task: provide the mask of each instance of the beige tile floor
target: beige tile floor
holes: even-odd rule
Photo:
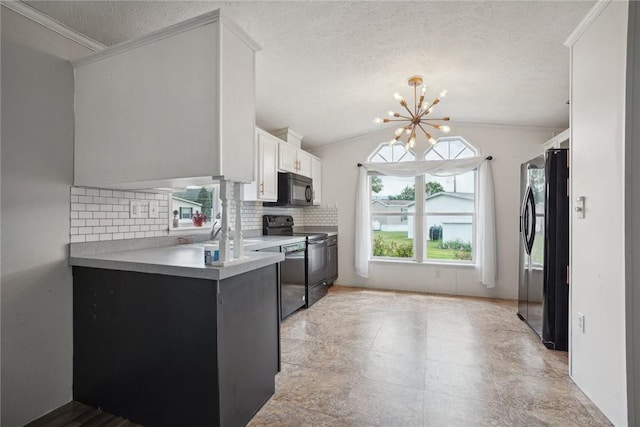
[[[276,377],[276,392],[248,425],[303,426],[600,426],[611,424],[568,377],[567,354],[546,349],[527,326],[516,317],[517,303],[512,301],[369,290],[334,286],[328,295],[308,310],[298,312],[282,323],[282,371]]]

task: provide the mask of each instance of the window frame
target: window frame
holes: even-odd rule
[[[371,252],[369,255],[369,261],[411,262],[412,263],[416,262],[416,253],[415,225],[417,214],[415,210],[418,204],[414,198],[414,204],[415,208],[413,213],[409,212],[378,212],[374,214],[373,209],[370,210],[369,221],[372,232],[371,239]],[[410,217],[414,217],[413,257],[400,257],[378,256],[373,256],[373,243],[374,233],[373,221],[374,216],[379,217],[381,216],[396,217],[400,218],[401,223],[403,216],[408,223]],[[380,143],[368,157],[368,161],[376,163],[374,158],[379,155],[380,151],[386,148],[392,150],[392,154],[391,159],[393,159],[394,148],[387,143]],[[368,183],[369,199],[372,206],[373,203],[372,180],[374,176],[384,177],[386,175],[381,175],[373,173],[368,173]],[[406,156],[411,155],[415,161],[416,153],[412,150],[408,150],[401,154],[399,162]],[[414,181],[414,189],[415,187],[415,179]],[[380,157],[384,158],[381,154]]]
[[[192,226],[173,228],[173,210],[176,210],[173,206],[173,195],[184,190],[177,190],[169,193],[169,206],[167,219],[168,223],[169,235],[205,234],[211,233],[211,228],[209,225],[200,227]],[[213,184],[200,186],[198,187],[210,188],[212,192],[212,217],[215,218],[215,215],[220,211],[220,198],[219,183],[211,183]],[[187,219],[185,218],[181,218],[182,214],[181,210],[179,209],[178,219]],[[192,208],[192,216],[194,212]],[[212,220],[211,224],[213,224]]]
[[[464,211],[436,212],[429,213],[427,209],[427,196],[424,197],[424,207],[423,211],[425,228],[428,223],[428,216],[471,216],[471,235],[472,233],[471,243],[472,247],[470,260],[453,260],[429,258],[427,244],[428,230],[424,230],[422,237],[425,243],[423,255],[426,263],[430,263],[434,262],[447,264],[464,265],[475,265],[477,258],[476,246],[477,246],[476,232],[477,222],[478,200],[477,196],[479,187],[477,170],[473,170],[474,177],[473,212]],[[446,136],[437,139],[437,143],[429,147],[424,153],[423,157],[426,161],[427,156],[431,151],[435,151],[435,147],[442,142],[459,141],[466,147],[462,150],[452,159],[467,158],[458,156],[468,149],[474,156],[479,156],[479,149],[462,137],[460,136]],[[426,183],[427,175],[423,175],[423,181],[426,188]],[[448,160],[440,155],[437,151],[436,153],[443,160]],[[461,174],[453,175],[454,179]]]
[[[416,195],[421,194],[422,198],[416,196],[414,202],[414,212],[383,213],[379,212],[374,213],[372,208],[369,213],[369,221],[371,229],[371,251],[369,255],[369,262],[387,262],[404,263],[418,265],[422,264],[429,265],[446,265],[462,267],[473,267],[477,260],[477,248],[476,235],[478,204],[478,179],[477,170],[473,170],[474,184],[473,212],[461,212],[427,213],[427,207],[426,184],[427,174],[415,176],[414,186]],[[428,232],[425,228],[429,216],[442,216],[471,216],[472,223],[471,260],[429,259],[427,252],[427,242]],[[373,255],[373,240],[374,234],[373,217],[384,216],[407,217],[407,222],[409,216],[413,217],[413,257],[386,257]],[[459,140],[469,149],[474,156],[480,155],[480,150],[464,138],[457,136],[438,137],[438,143],[446,141]],[[372,173],[368,173],[368,186],[370,206],[373,206],[372,176],[385,176]],[[381,142],[368,157],[368,162],[374,162],[374,158],[382,148],[390,144]],[[422,158],[426,159],[427,154],[439,144],[435,144],[424,151]],[[416,159],[416,155],[412,150],[408,150],[413,155]],[[459,154],[465,151],[464,148]]]

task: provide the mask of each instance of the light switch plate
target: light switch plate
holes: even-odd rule
[[[130,218],[139,218],[140,216],[140,203],[139,201],[131,200],[130,203]]]
[[[158,218],[159,216],[159,202],[156,200],[151,200],[149,203],[149,218]]]

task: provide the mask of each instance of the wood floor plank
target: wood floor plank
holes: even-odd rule
[[[73,401],[26,425],[25,427],[143,427],[135,423],[127,419],[108,413],[78,402]]]
[[[78,402],[72,401],[36,420],[26,425],[25,427],[62,427],[71,426],[71,421],[96,409]]]

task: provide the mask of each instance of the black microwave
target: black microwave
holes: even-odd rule
[[[289,206],[294,207],[311,206],[313,203],[313,194],[312,179],[304,176],[292,173],[278,172],[278,198],[277,202],[266,202],[263,206]]]

